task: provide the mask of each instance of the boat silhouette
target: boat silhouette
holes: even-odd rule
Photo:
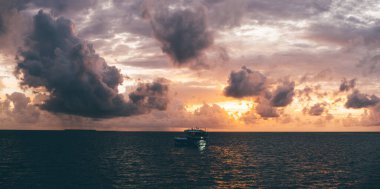
[[[193,128],[185,130],[184,131],[185,136],[183,137],[176,137],[174,138],[175,146],[183,146],[198,147],[202,147],[206,146],[208,138],[208,131],[207,133],[206,129],[202,129],[195,127],[197,128]]]

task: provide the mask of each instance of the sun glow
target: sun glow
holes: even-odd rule
[[[236,120],[240,119],[244,114],[252,109],[254,102],[254,101],[242,100],[240,100],[236,101],[226,101],[213,103],[219,106],[226,111],[228,115],[232,118]],[[186,110],[189,112],[194,112],[203,106],[203,104],[189,104],[191,105],[186,105]]]
[[[251,110],[253,106],[253,101],[242,100],[240,101],[231,101],[215,103],[224,109],[229,115],[230,116],[235,119],[239,119],[245,113]]]

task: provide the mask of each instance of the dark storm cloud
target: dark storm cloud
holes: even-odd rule
[[[5,25],[5,24],[1,15],[0,16],[0,34],[1,36],[4,32],[5,33],[6,30]]]
[[[151,25],[155,38],[160,42],[162,51],[168,55],[172,59],[175,64],[180,66],[189,64],[190,61],[200,57],[205,49],[212,45],[213,41],[213,35],[207,27],[205,8],[197,7],[196,8],[176,9],[171,10],[167,8],[156,10],[147,13],[150,20]]]
[[[139,85],[135,91],[129,94],[129,99],[135,104],[141,107],[149,108],[152,109],[152,108],[160,110],[165,110],[169,101],[168,96],[168,81],[164,79],[158,79],[152,83],[143,83],[139,84]]]
[[[356,89],[353,93],[347,96],[347,101],[345,105],[348,108],[352,108],[356,109],[363,108],[372,107],[376,105],[380,100],[376,95],[370,95],[361,93],[357,90]]]
[[[92,45],[80,40],[73,32],[73,23],[69,20],[62,17],[57,19],[52,18],[50,15],[40,11],[34,18],[34,31],[25,39],[26,48],[20,52],[19,58],[15,73],[18,78],[21,79],[21,86],[26,87],[44,87],[50,94],[49,98],[41,105],[41,108],[53,112],[71,114],[92,117],[104,117],[127,116],[148,112],[151,108],[160,109],[164,109],[164,106],[156,105],[166,93],[154,93],[154,98],[148,98],[148,107],[135,101],[126,101],[122,95],[118,93],[118,87],[123,81],[123,77],[120,72],[116,67],[107,65],[104,59],[99,56],[95,51]],[[159,81],[157,81],[153,86],[158,85]],[[152,90],[149,87],[147,93]],[[145,98],[145,94],[141,95]]]
[[[228,86],[224,89],[224,94],[227,96],[238,98],[246,97],[251,96],[257,96],[266,89],[266,78],[264,75],[257,71],[253,71],[244,66],[243,66],[240,71],[234,72],[236,71],[232,71],[230,74],[228,82]]]
[[[273,107],[284,107],[291,103],[293,99],[294,93],[295,95],[294,90],[295,84],[294,82],[286,81],[276,88],[276,89],[272,94],[271,100],[270,101]]]
[[[355,88],[356,83],[356,79],[347,80],[345,77],[342,81],[341,85],[340,83],[339,91],[341,92],[348,91]]]

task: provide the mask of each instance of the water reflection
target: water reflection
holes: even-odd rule
[[[200,152],[203,152],[206,148],[207,144],[207,140],[202,139],[198,140],[190,140],[186,139],[185,142],[178,142],[178,138],[176,138],[175,141],[175,147],[188,148],[198,148]]]
[[[206,149],[207,141],[205,140],[199,140],[198,143],[198,147],[200,152],[202,152]]]

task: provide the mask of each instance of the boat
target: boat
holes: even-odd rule
[[[201,147],[205,147],[207,142],[208,136],[206,129],[202,129],[195,127],[197,128],[193,128],[185,130],[184,129],[185,137],[175,137],[174,139],[176,147],[177,146],[186,146]]]

